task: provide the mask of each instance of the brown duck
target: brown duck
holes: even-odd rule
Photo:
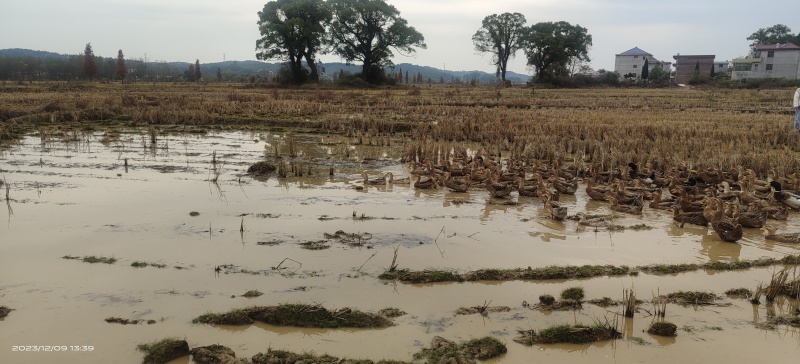
[[[672,206],[673,212],[673,220],[680,223],[680,227],[683,227],[686,222],[691,224],[705,227],[708,226],[708,220],[704,217],[702,212],[685,212],[681,211],[680,206],[676,205]]]
[[[800,233],[791,233],[777,234],[775,233],[777,229],[774,225],[766,225],[761,228],[765,234],[765,239],[770,240],[793,244],[800,244]]]

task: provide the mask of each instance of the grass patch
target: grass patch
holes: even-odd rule
[[[584,289],[581,287],[573,287],[565,289],[561,293],[561,298],[565,300],[574,300],[579,301],[583,299],[584,297]]]
[[[251,298],[258,297],[262,295],[263,295],[263,293],[257,290],[249,290],[242,295],[242,297]]]
[[[310,241],[303,243],[298,244],[300,245],[302,249],[311,250],[323,250],[327,249],[331,247],[330,245],[326,245],[324,240],[319,240],[321,241]]]
[[[725,292],[726,295],[731,298],[749,299],[752,295],[754,293],[750,290],[746,288],[739,288],[735,289],[730,289]]]
[[[550,266],[542,268],[484,269],[459,274],[451,271],[437,270],[415,271],[405,270],[385,271],[378,279],[391,280],[398,280],[405,283],[460,282],[467,281],[501,281],[524,280],[554,280],[629,275],[635,276],[642,272],[650,274],[675,274],[700,270],[721,271],[738,270],[775,265],[800,265],[800,255],[795,256],[789,255],[781,259],[763,258],[750,261],[744,260],[733,262],[712,262],[701,265],[695,264],[656,264],[631,268],[627,266],[597,265],[569,266]]]
[[[458,344],[438,336],[432,339],[430,348],[424,349],[414,355],[414,360],[423,360],[427,363],[474,363],[478,360],[487,360],[498,356],[507,352],[506,345],[494,338],[488,337],[479,338]]]
[[[397,308],[391,307],[386,307],[388,308],[381,309],[378,313],[382,315],[389,318],[394,318],[406,315],[406,312],[403,311]]]
[[[472,307],[463,307],[459,308],[456,312],[457,315],[462,315],[479,314],[486,315],[490,312],[509,312],[511,309],[507,306],[495,306],[491,307],[487,306],[474,306]]]
[[[231,349],[225,346],[216,344],[192,348],[190,351],[193,363],[237,363],[235,356],[235,352]]]
[[[675,303],[683,305],[700,304],[713,304],[714,300],[716,300],[716,296],[712,293],[696,291],[680,291],[666,295],[669,302]]]
[[[189,354],[189,346],[186,340],[174,338],[168,338],[148,344],[141,344],[137,346],[137,349],[145,353],[143,361],[144,364],[156,364],[165,363],[175,359]]]
[[[145,262],[136,261],[132,263],[131,266],[137,268],[143,268],[148,266],[149,264]]]
[[[81,260],[84,262],[92,264],[96,263],[113,264],[119,259],[112,257],[103,257],[89,256],[79,257],[67,255],[62,257],[63,259],[76,260]]]
[[[770,317],[764,322],[760,322],[756,324],[757,328],[772,330],[776,330],[778,326],[782,325],[786,325],[800,328],[800,317],[797,313],[794,315],[782,315]]]
[[[193,323],[234,325],[245,325],[257,321],[278,326],[327,328],[378,328],[387,327],[393,324],[389,319],[379,314],[367,313],[348,308],[331,311],[324,308],[319,305],[291,304],[283,304],[276,306],[258,306],[233,310],[226,313],[217,314],[211,313],[200,316],[192,320]]]
[[[386,271],[378,277],[381,279],[388,280],[398,280],[407,283],[423,283],[446,282],[461,282],[465,280],[456,272],[440,270],[414,271],[405,270]]]
[[[619,302],[615,301],[612,299],[608,297],[604,297],[601,299],[597,299],[589,300],[586,302],[602,307],[606,307],[615,306],[619,305]]]
[[[589,343],[614,339],[621,337],[621,333],[614,328],[607,324],[597,324],[593,326],[577,325],[560,325],[547,328],[539,331],[538,333],[532,330],[517,331],[520,335],[513,340],[524,345],[566,343],[572,343],[576,344]]]
[[[640,267],[639,270],[646,273],[663,274],[673,274],[698,270],[702,266],[695,264],[674,264],[670,265],[666,264],[655,264],[657,265],[652,265]]]
[[[320,356],[309,353],[305,353],[299,354],[287,351],[269,349],[264,353],[258,353],[251,358],[252,364],[277,364],[290,363],[321,364],[343,363],[352,364],[411,364],[410,362],[387,360],[382,360],[375,362],[371,360],[361,360],[340,358],[328,355],[322,355]]]
[[[0,306],[0,319],[4,318],[13,310],[5,306]]]
[[[668,322],[653,322],[650,326],[647,331],[650,334],[659,336],[663,336],[672,337],[676,336],[677,328],[675,324]]]
[[[191,211],[188,216],[195,217],[200,215],[200,213],[196,211]]]

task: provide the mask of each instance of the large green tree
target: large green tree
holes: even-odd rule
[[[409,55],[415,53],[415,48],[426,48],[423,35],[414,28],[408,25],[407,21],[400,16],[400,12],[393,6],[388,4],[383,0],[329,0],[333,15],[333,20],[330,25],[330,37],[332,52],[342,57],[348,62],[359,61],[363,63],[361,77],[371,83],[379,83],[384,81],[385,76],[382,68],[394,66],[391,60],[393,49],[404,55]]]
[[[529,65],[534,66],[536,73],[536,80],[540,82],[556,76],[567,76],[569,72],[569,65],[576,62],[590,62],[588,52],[592,42],[592,37],[586,28],[563,21],[557,22],[540,22],[529,27],[526,34],[523,38],[522,47],[526,53]]]
[[[481,28],[471,37],[476,51],[484,53],[493,53],[492,64],[496,66],[498,78],[505,82],[508,59],[514,56],[520,45],[520,40],[526,29],[524,25],[526,21],[525,17],[519,13],[492,14],[483,19]]]
[[[771,44],[791,42],[800,42],[800,32],[796,35],[792,34],[791,30],[788,26],[781,24],[777,24],[767,28],[760,28],[746,39],[752,41],[750,45],[753,49],[756,45],[763,44]]]
[[[261,60],[276,59],[286,62],[291,74],[291,81],[295,83],[302,83],[308,80],[315,82],[319,81],[319,76],[316,64],[316,55],[324,44],[325,26],[331,19],[331,10],[323,0],[278,0],[268,2],[258,14],[259,18],[258,23],[262,38],[256,41],[257,58]],[[310,72],[303,67],[304,59]]]

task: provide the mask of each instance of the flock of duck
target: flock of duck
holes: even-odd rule
[[[509,160],[503,163],[477,156],[452,162],[445,160],[439,166],[427,161],[409,163],[410,177],[397,178],[390,172],[373,179],[367,173],[363,174],[363,185],[410,185],[417,189],[431,189],[446,188],[454,192],[464,193],[472,189],[486,189],[493,200],[507,199],[514,195],[539,198],[550,217],[556,220],[573,219],[585,226],[606,227],[610,225],[610,219],[603,217],[592,218],[581,212],[569,216],[566,207],[559,203],[560,194],[575,194],[581,180],[585,181],[585,193],[593,200],[609,202],[612,211],[628,214],[641,215],[646,201],[649,208],[671,210],[674,221],[681,225],[692,224],[705,227],[710,226],[723,241],[735,242],[741,239],[745,228],[758,228],[764,231],[766,239],[789,243],[800,243],[800,233],[777,234],[775,225],[767,224],[767,220],[787,220],[789,209],[800,210],[800,195],[782,188],[783,184],[773,179],[775,172],[770,170],[768,180],[759,180],[753,170],[736,167],[726,170],[711,167],[698,170],[692,169],[683,164],[659,173],[648,163],[642,168],[633,163],[608,171],[601,171],[595,166],[580,168],[575,166],[563,167],[557,162],[550,165],[543,163],[525,163],[515,160]],[[783,181],[800,189],[800,177],[793,175]]]

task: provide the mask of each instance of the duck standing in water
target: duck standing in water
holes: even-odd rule
[[[800,196],[796,194],[786,191],[782,191],[782,187],[780,183],[774,180],[769,183],[772,188],[773,194],[776,200],[789,207],[796,210],[800,210]]]
[[[786,243],[795,244],[800,244],[800,233],[791,233],[777,234],[775,233],[777,229],[775,226],[769,224],[762,227],[761,230],[764,231],[765,239],[770,240]]]

